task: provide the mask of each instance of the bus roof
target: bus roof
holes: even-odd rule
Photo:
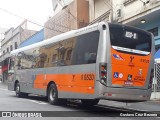
[[[20,48],[19,48],[15,50],[11,51],[10,55],[11,55],[27,50],[32,49],[38,47],[40,47],[44,45],[47,45],[58,42],[71,37],[77,36],[83,34],[87,33],[85,32],[90,32],[100,29],[98,26],[100,26],[106,24],[105,22],[99,22],[101,23],[96,23],[96,24],[85,27],[80,29],[74,30],[64,33],[61,34],[48,39],[44,40],[40,42],[36,43]]]

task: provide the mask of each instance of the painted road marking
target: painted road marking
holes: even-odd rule
[[[49,104],[41,101],[31,100],[30,100],[26,100],[32,102],[43,105],[44,104]],[[16,92],[14,91],[10,91],[7,89],[0,88],[0,90],[5,91],[12,92]],[[35,95],[33,96],[37,96],[39,95]]]
[[[40,101],[32,100],[28,100],[31,102],[32,102],[43,105],[45,104],[49,104],[48,103]]]

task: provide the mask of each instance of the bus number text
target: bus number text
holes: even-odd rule
[[[81,76],[81,80],[94,80],[95,79],[94,74],[82,74]]]

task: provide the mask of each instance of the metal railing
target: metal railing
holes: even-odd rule
[[[153,88],[154,92],[160,92],[160,63],[155,63],[154,68],[154,75],[153,86],[154,90]]]

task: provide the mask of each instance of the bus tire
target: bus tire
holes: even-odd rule
[[[55,84],[51,84],[49,87],[48,92],[48,99],[49,103],[53,105],[57,105],[58,103],[58,93],[57,88]]]
[[[19,97],[27,97],[28,95],[29,94],[20,92],[20,84],[18,83],[16,83],[15,92],[16,92],[16,96]]]
[[[100,99],[82,99],[81,102],[83,106],[93,106],[97,104],[98,104],[99,100]]]

